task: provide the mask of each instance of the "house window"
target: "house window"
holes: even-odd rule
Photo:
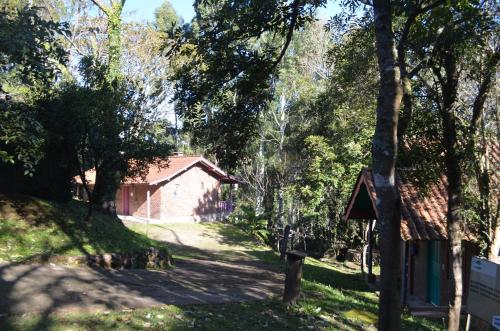
[[[174,198],[175,197],[177,196],[177,192],[180,185],[181,184],[176,183],[178,184],[175,184],[173,194]]]

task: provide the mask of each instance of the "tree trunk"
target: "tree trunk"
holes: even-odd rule
[[[461,185],[462,175],[460,167],[460,155],[458,154],[456,113],[457,109],[457,90],[459,77],[455,55],[450,51],[443,54],[443,64],[445,72],[445,78],[443,79],[440,74],[440,68],[433,69],[435,73],[440,79],[442,90],[442,107],[441,112],[443,124],[443,139],[445,150],[445,160],[446,172],[448,183],[447,190],[448,200],[447,225],[448,243],[451,279],[449,285],[449,295],[448,330],[453,331],[459,331],[462,297],[462,225],[461,208],[462,198]]]
[[[266,180],[265,176],[266,176],[265,166],[266,168],[264,153],[264,138],[263,133],[261,133],[259,143],[259,152],[257,160],[256,178],[257,186],[256,184],[255,201],[255,209],[257,216],[263,212],[263,205],[265,192],[262,188],[266,186],[260,185]]]
[[[88,223],[91,219],[93,206],[93,192],[91,191],[86,178],[85,171],[83,168],[82,162],[80,162],[78,156],[76,156],[76,161],[77,166],[80,179],[82,181],[82,185],[87,196],[87,213],[86,220]],[[76,155],[76,151],[75,154]]]
[[[462,225],[462,221],[460,213],[461,197],[461,181],[460,179],[461,173],[457,158],[453,157],[454,151],[450,150],[445,154],[452,154],[446,156],[446,161],[448,184],[448,201],[447,224],[447,228],[449,248],[449,253],[451,264],[451,278],[449,292],[449,311],[448,315],[449,321],[448,330],[453,331],[459,331],[460,320],[460,316],[462,301],[462,249],[461,245],[462,237],[461,233]]]
[[[400,63],[402,87],[403,87],[403,95],[402,99],[403,103],[403,112],[398,124],[398,140],[401,145],[404,141],[403,140],[405,134],[407,130],[412,117],[413,111],[413,100],[411,80],[408,75],[405,61],[405,52],[402,47],[398,52],[398,59]]]
[[[265,181],[267,181],[266,186],[265,184],[266,189],[265,191],[263,204],[264,206],[264,213],[267,215],[271,215],[274,209],[274,188],[272,184],[271,182],[270,184],[269,178]]]
[[[483,137],[482,142],[483,145],[475,159],[476,177],[478,184],[480,200],[480,217],[483,229],[483,233],[485,233],[486,253],[490,261],[496,262],[498,257],[500,246],[500,227],[496,218],[492,213],[490,201],[496,198],[491,196],[490,183],[490,174],[489,157],[490,159],[488,144],[485,136],[484,119],[482,122],[481,132]],[[476,145],[473,131],[471,134],[471,148],[476,149]]]
[[[116,207],[116,194],[120,185],[121,178],[118,172],[111,170],[102,168],[100,169],[98,168],[96,172],[96,180],[92,196],[93,203],[96,209],[110,215],[117,216]]]
[[[374,0],[373,5],[374,9],[377,53],[380,76],[380,86],[377,107],[377,119],[372,148],[372,162],[373,176],[377,198],[377,212],[380,229],[380,243],[381,267],[378,329],[386,331],[400,330],[401,324],[401,307],[400,298],[401,276],[401,239],[400,230],[401,208],[400,195],[396,183],[395,168],[397,152],[397,136],[398,116],[403,92],[400,79],[400,72],[396,60],[396,52],[392,27],[391,5],[389,0]]]
[[[123,9],[123,5],[121,1],[114,1],[111,6],[108,15],[108,65],[109,75],[111,80],[118,79],[120,75],[121,39],[122,21],[121,14]]]
[[[282,185],[280,182],[278,185],[277,194],[277,198],[278,210],[277,214],[278,220],[278,225],[281,227],[283,227],[285,223],[284,220],[284,194],[283,190]]]
[[[496,226],[494,226],[492,233],[492,241],[488,254],[488,259],[496,263],[500,262],[499,260],[500,250],[500,225],[498,221],[496,221]]]
[[[499,203],[498,198],[491,191],[490,184],[491,180],[490,175],[491,171],[489,161],[490,159],[488,143],[484,134],[484,120],[483,123],[482,131],[483,137],[483,150],[480,156],[476,158],[477,178],[480,196],[480,216],[483,227],[483,232],[487,234],[485,241],[487,243],[486,252],[489,260],[497,263],[500,252],[500,222],[498,219],[498,207]],[[492,210],[492,205],[494,210],[494,207],[496,203],[497,208],[496,212]],[[494,199],[498,199],[495,203]]]
[[[475,157],[474,158],[476,177],[478,185],[480,198],[480,217],[482,225],[482,229],[485,236],[484,240],[487,244],[486,251],[489,260],[497,262],[500,248],[500,225],[498,219],[498,207],[496,212],[491,209],[496,205],[498,206],[498,197],[493,196],[490,187],[491,180],[490,175],[491,170],[490,167],[489,143],[485,132],[484,105],[494,83],[494,78],[497,72],[497,67],[500,60],[500,51],[497,50],[493,53],[488,55],[486,59],[482,77],[482,81],[479,86],[478,92],[473,105],[473,112],[471,122],[469,128],[469,149]],[[480,129],[482,147],[477,146],[476,132]]]
[[[265,193],[264,200],[264,212],[268,220],[267,224],[267,228],[269,235],[269,239],[271,247],[275,250],[279,249],[278,248],[279,234],[277,230],[276,224],[273,213],[274,209],[274,186],[269,181],[265,187],[267,188]]]
[[[108,41],[108,73],[106,78],[109,84],[113,87],[115,81],[120,79],[121,75],[120,65],[121,49],[121,40],[122,20],[121,16],[125,0],[115,0],[111,1],[110,6],[106,6],[99,0],[92,0],[93,3],[100,8],[107,17],[108,21],[107,31]],[[120,185],[121,179],[121,173],[112,167],[105,166],[103,167],[96,167],[96,180],[93,192],[93,203],[96,209],[108,214],[116,216],[116,207],[115,203],[116,197],[116,193]],[[124,157],[118,153],[115,155],[108,155],[106,160],[112,160],[104,163],[113,163],[115,158],[116,160]],[[109,116],[114,116],[116,121],[116,114],[113,113]]]

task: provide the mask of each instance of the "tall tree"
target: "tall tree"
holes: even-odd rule
[[[182,25],[184,20],[180,17],[177,13],[169,0],[165,0],[155,11],[154,16],[155,14],[155,25],[156,29],[162,32],[167,33],[172,33],[174,29]]]
[[[91,0],[107,17],[107,67],[104,84],[107,85],[111,92],[122,80],[121,66],[120,65],[122,45],[121,41],[122,25],[122,13],[125,0],[110,0],[109,4],[105,4],[99,0]],[[116,195],[120,182],[124,175],[123,171],[124,165],[119,166],[119,160],[124,160],[119,151],[113,148],[106,154],[101,153],[101,155],[107,155],[107,158],[103,159],[100,164],[96,164],[96,180],[93,192],[93,202],[100,209],[111,214],[116,214],[115,201]],[[111,128],[119,128],[118,117],[119,109],[114,109],[113,105],[107,105],[107,116],[103,117],[104,123],[102,123],[104,128],[102,138],[107,140],[110,144],[104,144],[101,146],[117,146],[120,133]]]
[[[257,133],[258,115],[270,99],[270,77],[285,54],[290,42],[294,31],[312,19],[314,9],[325,2],[321,0],[297,1],[242,1],[209,1],[195,1],[196,16],[191,25],[186,27],[179,43],[172,46],[171,50],[184,59],[172,79],[176,82],[176,90],[177,110],[183,119],[185,126],[193,131],[197,140],[202,140],[224,165],[235,166],[245,148],[246,141]]]
[[[500,50],[498,45],[494,45],[495,49],[486,51],[480,58],[477,78],[478,82],[478,90],[473,102],[471,122],[468,129],[469,133],[469,141],[468,151],[471,151],[473,167],[479,193],[478,213],[481,224],[481,230],[484,238],[486,255],[492,262],[497,262],[500,252],[500,197],[495,194],[495,185],[499,184],[494,175],[499,172],[498,166],[493,162],[491,153],[495,153],[496,145],[498,143],[499,129],[494,122],[499,120],[494,115],[486,113],[485,108],[487,108],[488,98],[495,91],[494,85],[498,71],[498,66],[500,59]],[[490,125],[485,122],[489,121]],[[496,108],[496,105],[491,108]]]
[[[428,97],[432,101],[429,111],[435,110],[441,122],[441,136],[443,159],[447,181],[448,208],[447,217],[448,250],[450,265],[450,273],[448,330],[459,330],[463,291],[462,276],[462,243],[465,224],[463,214],[465,210],[463,188],[465,183],[464,178],[470,177],[473,173],[464,173],[465,149],[474,144],[475,133],[483,110],[484,100],[490,88],[489,73],[483,76],[484,80],[480,85],[471,107],[464,103],[461,90],[467,80],[464,74],[469,70],[471,59],[483,57],[489,40],[499,26],[485,7],[487,3],[471,2],[464,4],[452,2],[438,7],[427,15],[424,20],[420,20],[416,37],[412,46],[414,52],[425,65],[427,72],[419,76],[420,80]],[[495,71],[497,62],[493,61],[484,68]],[[469,114],[470,125],[466,128],[463,124],[465,114]]]
[[[426,138],[426,146],[420,150],[426,153],[434,153],[432,161],[426,164],[426,172],[433,169],[440,176],[443,165],[447,179],[448,208],[447,217],[449,248],[450,274],[448,330],[458,330],[460,322],[460,313],[462,302],[462,242],[465,225],[464,213],[465,209],[464,190],[467,181],[473,176],[473,172],[468,171],[465,162],[467,154],[474,155],[476,133],[483,109],[485,99],[491,87],[490,75],[494,75],[497,62],[493,61],[496,51],[490,51],[488,44],[498,26],[491,17],[486,3],[470,2],[466,4],[453,2],[436,6],[417,23],[409,45],[415,62],[419,62],[418,84],[420,104],[416,109],[420,112],[419,117],[428,123],[425,130],[419,130]],[[484,57],[488,58],[485,66],[472,68],[471,64]],[[477,89],[470,81],[473,76],[478,76]],[[419,144],[410,148],[414,154]],[[443,162],[436,167],[436,161]],[[466,120],[471,124],[466,126]]]
[[[399,191],[396,182],[397,130],[399,110],[403,93],[400,74],[400,69],[398,65],[394,38],[392,16],[392,8],[390,0],[374,0],[373,4],[376,45],[380,76],[380,83],[377,107],[377,120],[372,149],[372,166],[373,176],[377,198],[377,209],[378,223],[380,227],[381,283],[379,306],[379,319],[378,326],[379,330],[399,330],[401,321],[400,289],[401,285],[400,231],[401,213],[401,204]]]
[[[94,168],[96,173],[96,182],[92,192],[87,192],[91,204],[103,209],[102,202],[104,196],[104,202],[114,203],[117,188],[125,177],[133,178],[146,175],[150,165],[154,163],[160,165],[170,152],[170,145],[164,137],[165,133],[157,131],[155,126],[158,119],[158,113],[155,108],[148,105],[147,98],[144,92],[132,82],[124,79],[116,81],[111,87],[106,77],[108,67],[91,58],[85,58],[82,62],[82,76],[84,80],[84,86],[79,89],[79,95],[87,94],[93,97],[80,96],[81,102],[73,105],[86,115],[82,121],[82,134],[77,138],[76,155],[78,161],[80,178],[85,182],[85,170],[90,166]]]
[[[107,28],[107,37],[108,47],[107,51],[108,55],[108,74],[111,81],[120,77],[121,73],[121,69],[120,65],[122,45],[121,39],[122,27],[122,12],[126,0],[109,0],[109,5],[104,4],[101,0],[91,0],[106,16],[108,25]]]

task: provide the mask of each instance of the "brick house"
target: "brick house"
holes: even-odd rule
[[[396,178],[401,196],[401,246],[402,300],[412,308],[428,304],[444,307],[448,301],[448,285],[451,276],[449,258],[447,248],[447,224],[446,220],[447,204],[446,177],[442,176],[439,180],[430,184],[424,192],[414,185],[411,180],[412,171],[398,169]],[[365,168],[360,172],[344,215],[345,220],[361,220],[367,230],[366,250],[368,271],[368,279],[373,281],[375,277],[371,275],[372,251],[376,244],[375,236],[378,231],[376,209],[376,195],[371,168]],[[471,257],[479,252],[472,229],[464,228],[463,255],[463,269],[464,303],[467,299]]]
[[[232,189],[238,182],[235,178],[229,175],[209,161],[201,156],[188,156],[178,155],[168,158],[168,166],[157,167],[155,164],[151,166],[145,178],[126,178],[117,192],[116,199],[116,209],[119,216],[123,218],[139,219],[153,223],[174,222],[212,221],[221,220],[227,216],[232,210],[232,201],[222,201],[222,185],[228,185],[228,190]],[[95,171],[90,170],[86,172],[86,177],[92,187],[95,181]],[[83,192],[80,177],[75,177],[77,184],[77,194]]]

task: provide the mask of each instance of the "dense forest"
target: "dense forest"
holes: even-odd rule
[[[304,227],[309,254],[320,257],[326,254],[342,257],[348,248],[359,248],[363,242],[362,223],[343,220],[345,209],[361,169],[369,166],[374,173],[379,227],[378,244],[381,256],[381,290],[378,328],[382,330],[398,330],[401,322],[399,290],[401,204],[397,187],[396,168],[414,169],[414,183],[424,192],[429,184],[444,175],[447,180],[448,212],[446,216],[453,284],[450,289],[449,330],[459,330],[462,292],[461,249],[464,225],[476,231],[482,256],[495,260],[500,250],[498,166],[489,155],[499,148],[500,119],[498,111],[499,13],[496,1],[383,1],[341,1],[326,22],[319,19],[316,11],[327,2],[323,0],[263,1],[196,0],[194,6],[196,15],[191,22],[184,22],[167,0],[155,12],[155,20],[138,22],[127,19],[123,0],[1,0],[0,13],[0,192],[32,195],[60,201],[72,199],[75,175],[86,183],[85,170],[96,169],[96,182],[93,191],[85,185],[89,199],[88,222],[94,209],[113,214],[116,191],[124,177],[144,176],[150,163],[160,163],[174,153],[201,154],[237,176],[243,182],[237,193],[237,208],[227,221],[248,224],[276,250],[285,225]]]

